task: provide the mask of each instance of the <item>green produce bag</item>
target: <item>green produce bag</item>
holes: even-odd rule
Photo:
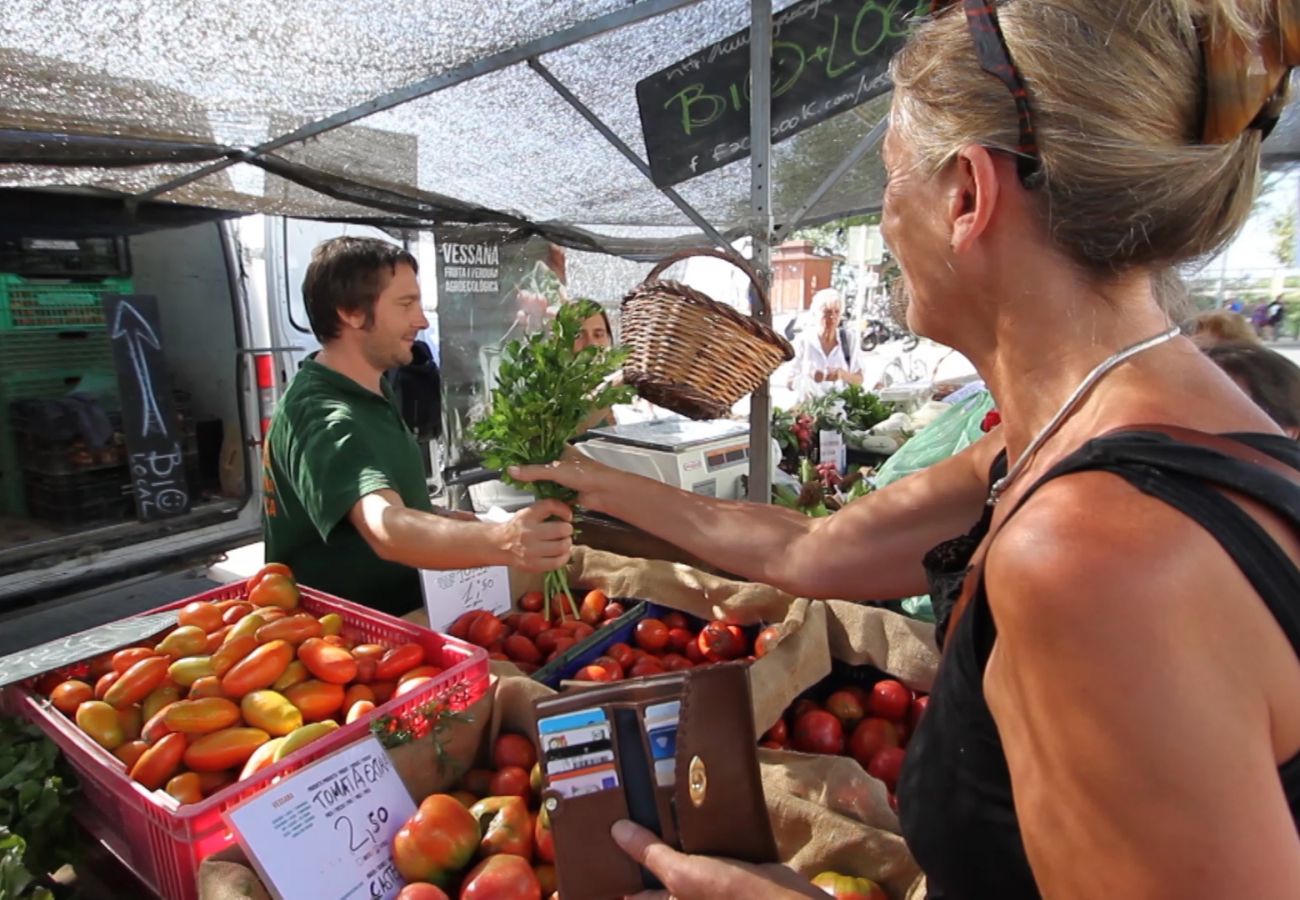
[[[985,389],[956,404],[903,445],[881,468],[875,477],[876,487],[879,488],[948,458],[969,446],[984,435],[981,425],[985,416],[995,406],[991,394]],[[907,615],[926,622],[935,622],[931,601],[928,594],[902,599],[902,611]]]

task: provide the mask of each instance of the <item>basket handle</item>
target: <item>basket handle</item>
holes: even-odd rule
[[[649,282],[656,280],[661,273],[676,263],[695,256],[708,256],[720,259],[735,265],[748,277],[758,297],[758,313],[767,315],[770,307],[768,293],[749,261],[734,251],[728,252],[712,248],[698,248],[678,251],[663,258],[650,272],[644,281]]]

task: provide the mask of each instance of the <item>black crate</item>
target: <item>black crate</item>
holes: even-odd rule
[[[73,525],[96,524],[130,519],[134,508],[133,497],[130,492],[129,471],[125,465],[93,471],[55,474],[32,470],[24,471],[28,515],[32,518],[55,525]]]

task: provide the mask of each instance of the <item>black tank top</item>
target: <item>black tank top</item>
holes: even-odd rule
[[[906,840],[927,878],[929,900],[1016,900],[1041,896],[1028,863],[1013,804],[1010,773],[997,730],[983,693],[983,676],[997,633],[982,581],[947,639],[926,714],[910,742],[898,789],[900,818]],[[1180,442],[1163,433],[1130,431],[1093,440],[1055,466],[1023,496],[1020,504],[1050,479],[1077,471],[1098,470],[1115,473],[1149,496],[1164,501],[1194,519],[1214,537],[1246,575],[1300,655],[1300,570],[1252,517],[1211,485],[1223,487],[1262,503],[1300,530],[1300,485],[1266,467],[1193,443]],[[992,514],[990,509],[970,534],[938,546],[925,558],[941,636],[974,551],[987,532]],[[1258,433],[1224,436],[1300,471],[1300,444],[1285,437]],[[1281,766],[1279,776],[1290,808],[1300,830],[1300,754]],[[1006,469],[1003,455],[994,466],[993,478]]]

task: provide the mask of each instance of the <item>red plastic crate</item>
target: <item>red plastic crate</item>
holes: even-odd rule
[[[83,822],[136,876],[166,900],[197,900],[196,874],[201,861],[235,841],[220,814],[262,790],[280,778],[365,736],[376,717],[407,712],[459,683],[465,686],[463,704],[467,707],[487,691],[489,666],[485,649],[302,586],[301,608],[318,616],[335,611],[344,618],[343,634],[356,641],[386,644],[419,643],[426,649],[426,662],[446,668],[443,674],[422,688],[385,703],[370,714],[315,741],[253,777],[230,786],[196,804],[179,805],[162,791],[150,792],[128,777],[124,765],[24,683],[7,689],[7,706],[37,724],[60,748],[80,777],[86,804],[94,810]],[[190,602],[243,598],[245,582],[239,582],[150,611],[176,610]]]

